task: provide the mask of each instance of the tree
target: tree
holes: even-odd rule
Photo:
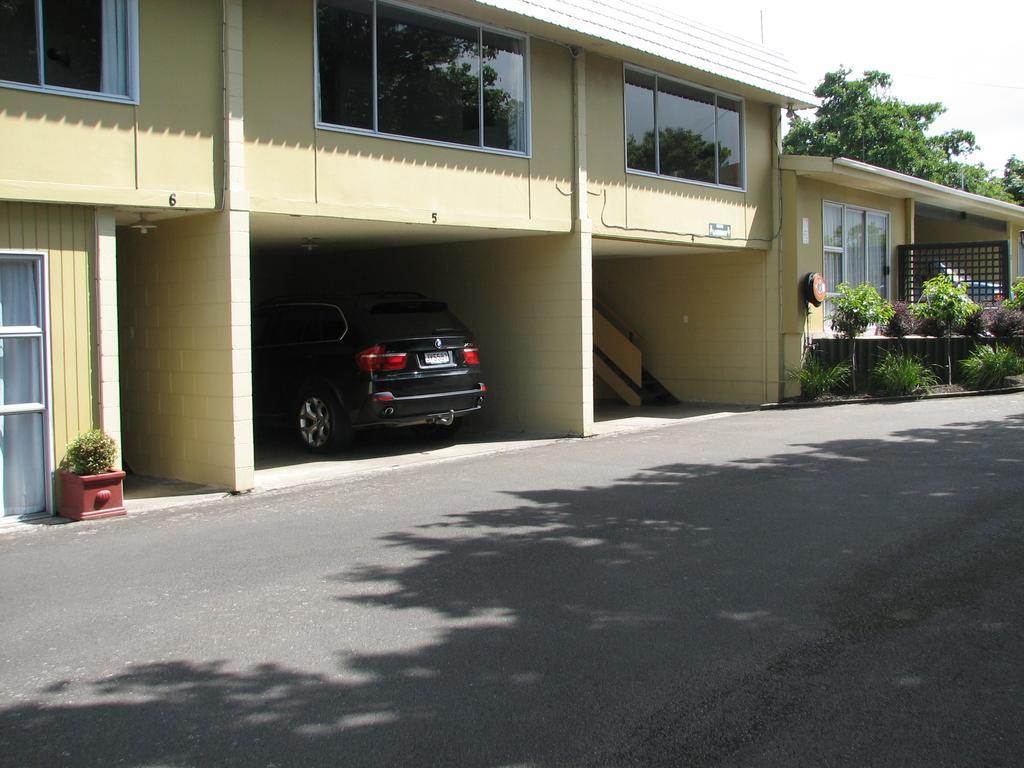
[[[826,75],[814,92],[822,101],[814,120],[796,116],[784,141],[784,150],[791,154],[846,157],[934,182],[999,199],[1010,199],[1002,179],[996,177],[982,165],[965,162],[966,158],[978,148],[975,135],[967,130],[955,129],[931,137],[927,131],[946,108],[939,102],[916,104],[907,103],[890,96],[892,78],[888,73],[872,70],[865,72],[862,79],[849,79],[852,70],[841,68]]]
[[[832,306],[831,325],[837,333],[851,341],[851,366],[852,386],[856,392],[856,338],[865,332],[869,326],[887,322],[893,314],[893,307],[881,297],[876,287],[868,283],[862,283],[854,288],[846,283],[840,283],[836,289],[837,295],[831,299]]]
[[[1010,198],[1019,205],[1024,205],[1024,160],[1017,158],[1015,154],[1007,162],[1004,169],[1003,184]]]
[[[947,362],[947,383],[952,385],[951,335],[954,330],[978,312],[981,308],[968,297],[966,283],[955,283],[947,274],[940,274],[924,282],[919,303],[912,306],[911,312],[919,319],[932,319],[939,325],[945,339]]]
[[[669,127],[661,129],[657,146],[660,153],[660,168],[662,174],[714,183],[717,179],[715,168],[716,158],[716,144],[690,129]],[[653,131],[647,131],[640,142],[631,135],[627,141],[627,155],[629,167],[640,169],[655,169],[655,139]],[[732,151],[727,147],[718,145],[718,164],[724,168]]]

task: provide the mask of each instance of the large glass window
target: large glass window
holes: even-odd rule
[[[130,59],[132,47],[136,0],[1,0],[0,5],[0,80],[29,86],[64,89],[130,98],[132,89]]]
[[[526,152],[526,67],[525,42],[521,39],[435,14],[429,14],[375,0],[317,0],[317,31],[320,121],[327,124],[425,140],[517,152]]]
[[[742,105],[739,100],[664,77],[626,68],[625,91],[626,162],[629,169],[724,186],[739,187],[743,186]]]
[[[653,75],[627,70],[625,82],[626,134],[627,166],[633,169],[657,173],[655,130],[655,105],[656,81]]]
[[[319,46],[319,73],[321,114],[324,121],[372,130],[374,124],[373,87],[373,23],[371,3],[364,0],[321,0],[318,6],[317,23]]]
[[[823,206],[823,272],[831,293],[842,282],[855,286],[865,282],[873,284],[884,298],[888,296],[887,284],[889,243],[889,217],[887,213],[873,211],[826,202]],[[826,302],[826,315],[831,315],[830,302]]]

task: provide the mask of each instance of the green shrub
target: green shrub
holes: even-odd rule
[[[968,296],[966,283],[954,283],[950,277],[943,273],[923,283],[920,302],[911,306],[911,311],[918,320],[935,320],[946,335],[952,332],[980,309]]]
[[[1017,277],[1013,282],[1011,288],[1011,297],[1006,299],[1002,302],[1002,306],[1010,309],[1019,310],[1024,310],[1024,277]]]
[[[892,305],[880,296],[877,290],[873,285],[866,283],[853,287],[845,283],[841,283],[836,287],[837,295],[831,298],[832,307],[831,324],[834,330],[845,338],[852,339],[864,333],[869,325],[886,323],[894,312]]]
[[[988,389],[1001,386],[1007,377],[1024,373],[1024,358],[1010,347],[990,346],[979,346],[966,358],[961,361],[960,366],[961,377],[965,385],[975,389]]]
[[[846,283],[841,283],[836,287],[837,295],[831,298],[832,306],[831,325],[834,330],[843,337],[851,340],[850,377],[853,389],[857,390],[856,371],[856,337],[864,333],[870,325],[886,323],[892,317],[894,310],[892,305],[881,297],[875,286],[865,282],[853,288]]]
[[[886,351],[871,370],[872,386],[892,396],[901,396],[926,392],[939,383],[938,377],[924,361],[918,357]]]
[[[936,323],[945,339],[947,366],[947,383],[952,384],[952,359],[950,337],[953,332],[979,311],[979,307],[968,297],[966,283],[955,283],[948,275],[940,274],[926,281],[922,285],[921,301],[911,308],[912,314],[925,325],[930,322]]]
[[[807,355],[800,369],[788,371],[788,375],[793,380],[799,381],[802,396],[808,399],[815,399],[825,394],[831,393],[846,386],[850,379],[851,368],[849,363],[840,363],[833,365],[828,365],[822,362],[812,355]]]
[[[94,475],[112,471],[117,457],[118,451],[115,441],[100,430],[94,429],[78,436],[68,444],[65,456],[61,466],[68,471],[77,475]]]
[[[986,330],[993,336],[997,338],[1011,337],[1017,335],[1024,335],[1024,311],[1010,307],[1005,302],[1003,305],[986,311]]]
[[[883,334],[890,338],[903,338],[909,335],[916,333],[916,321],[912,314],[906,302],[899,301],[891,303],[892,313],[881,329]]]

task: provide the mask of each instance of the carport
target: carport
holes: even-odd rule
[[[758,250],[673,244],[595,237],[593,243],[595,375],[595,396],[599,411],[624,402],[634,406],[663,405],[676,401],[756,404],[765,401],[766,355],[765,253]]]
[[[467,420],[466,430],[473,433],[582,435],[588,432],[591,414],[584,391],[585,376],[580,362],[590,342],[584,339],[584,303],[580,235],[568,232],[559,234],[339,218],[257,213],[251,215],[251,296],[253,309],[274,296],[348,294],[371,291],[415,291],[446,301],[453,312],[472,329],[479,344],[488,396],[484,409]],[[268,468],[267,457],[278,456],[285,462],[296,459],[279,445],[284,433],[264,433],[257,417],[255,427],[257,467]],[[423,449],[414,442],[407,442],[409,452]]]

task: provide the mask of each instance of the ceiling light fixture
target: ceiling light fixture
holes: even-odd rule
[[[145,235],[151,230],[157,228],[157,225],[153,222],[147,219],[146,214],[140,212],[138,221],[130,225],[130,228],[134,229]]]

